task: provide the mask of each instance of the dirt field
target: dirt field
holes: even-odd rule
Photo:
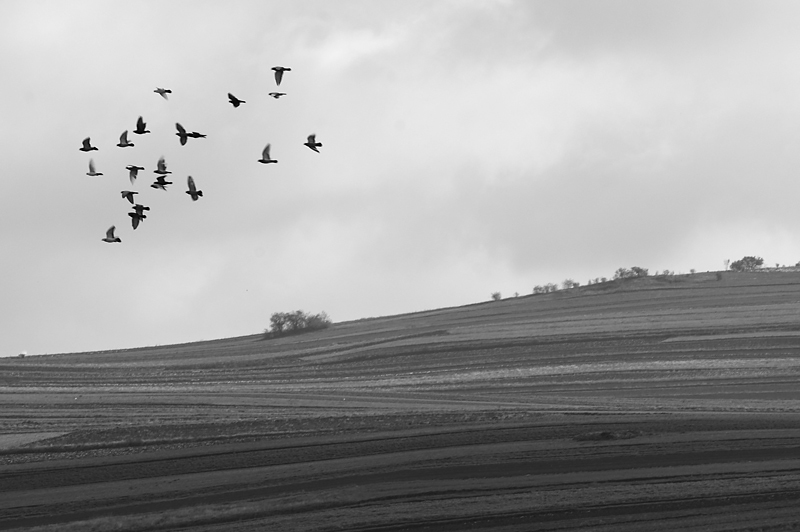
[[[337,324],[324,331],[263,341],[257,336],[164,347],[0,360],[0,529],[99,531],[189,530],[193,531],[462,530],[753,531],[800,530],[800,273],[726,274],[718,281],[713,273],[671,278],[648,278],[456,308]]]

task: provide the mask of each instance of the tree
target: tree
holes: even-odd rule
[[[562,283],[562,287],[566,290],[580,286],[580,283],[575,281],[571,279],[565,279]]]
[[[492,300],[497,301],[501,300],[502,298],[501,293],[499,292],[493,292],[491,295]]]
[[[269,338],[295,333],[312,331],[326,328],[330,326],[332,322],[325,312],[314,315],[308,314],[300,310],[292,312],[278,312],[271,315],[270,322],[271,326],[269,330],[265,330],[264,337]]]
[[[648,269],[635,266],[630,269],[620,268],[616,271],[614,275],[614,279],[622,279],[638,277],[643,277],[648,275]]]
[[[762,257],[746,256],[741,259],[730,264],[730,270],[737,272],[749,272],[754,271],[760,268],[763,264],[764,261]]]

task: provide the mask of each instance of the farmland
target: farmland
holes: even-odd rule
[[[715,274],[641,278],[474,305],[340,323],[322,331],[264,340],[258,335],[198,343],[114,351],[0,359],[0,530],[193,530],[497,530],[800,530],[800,273],[725,273],[720,280]]]

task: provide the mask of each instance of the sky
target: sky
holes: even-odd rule
[[[334,322],[489,301],[492,293],[529,295],[535,285],[612,276],[619,267],[639,266],[654,271],[715,271],[746,255],[762,256],[768,266],[800,262],[800,3],[788,1],[499,0],[415,1],[73,1],[0,1],[0,183],[0,356],[112,349],[204,340],[260,333],[274,311],[326,312]],[[135,190],[149,217],[134,231],[121,190]],[[167,191],[151,189],[156,161],[164,155],[174,183]],[[273,100],[273,65],[290,67],[279,89],[288,95]],[[174,123],[208,135],[179,145]],[[205,195],[195,203],[184,192],[189,174]],[[144,116],[151,134],[132,135],[138,116]],[[316,154],[302,144],[312,132],[323,145]],[[123,242],[108,244],[101,240],[111,224]],[[267,142],[277,165],[257,163]],[[125,165],[146,167],[132,186]],[[99,149],[88,154],[78,150],[85,136]],[[227,101],[228,91],[247,102],[235,109]],[[115,146],[125,129],[134,148]],[[167,101],[153,91],[157,86],[173,90]],[[104,176],[87,177],[89,159]]]

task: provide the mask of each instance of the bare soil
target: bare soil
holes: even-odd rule
[[[184,345],[0,360],[0,530],[189,530],[193,531],[264,530],[527,530],[704,530],[800,530],[800,273],[724,274],[720,282],[713,273],[666,279],[650,278],[449,309],[337,324],[325,331],[268,340],[253,336]]]

